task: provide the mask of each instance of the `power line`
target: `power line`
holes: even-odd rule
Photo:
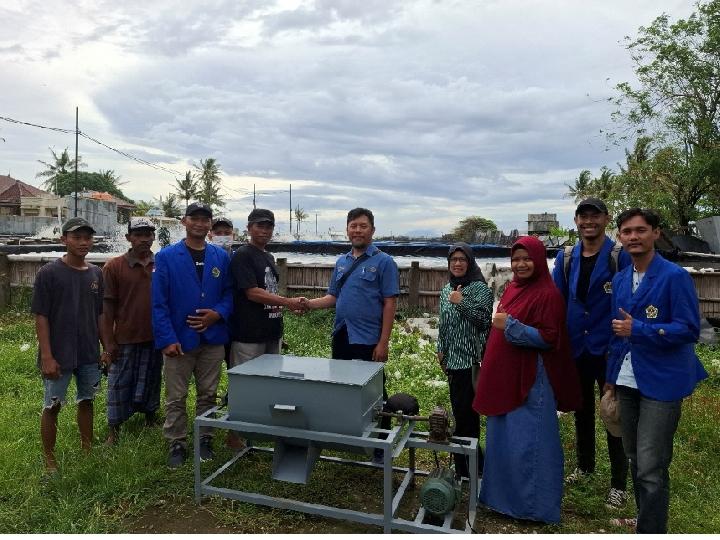
[[[120,155],[143,165],[149,166],[151,168],[176,175],[180,175],[185,174],[176,170],[165,167],[148,161],[113,147],[97,139],[82,131],[77,131],[77,134],[88,140],[97,144]],[[15,124],[22,125],[64,133],[75,134],[77,130],[53,127],[22,121],[7,117],[0,116],[0,120]]]

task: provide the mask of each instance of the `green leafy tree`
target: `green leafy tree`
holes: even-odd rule
[[[150,201],[139,200],[134,203],[136,208],[133,212],[133,216],[146,216],[148,212],[151,208],[155,207],[154,202]]]
[[[189,205],[190,200],[194,199],[197,195],[198,187],[198,183],[192,171],[186,171],[184,179],[176,179],[175,191],[180,199],[185,201],[185,207]]]
[[[225,207],[224,197],[221,192],[222,187],[220,166],[217,162],[215,158],[208,158],[204,160],[200,160],[200,164],[196,165],[198,186],[197,191],[197,200],[209,205],[215,209],[221,207]]]
[[[296,222],[296,237],[299,238],[300,230],[300,224],[304,221],[309,217],[308,213],[303,210],[298,204],[293,212]]]
[[[165,217],[178,218],[182,216],[183,212],[180,207],[179,203],[179,199],[175,193],[169,193],[163,200],[162,196],[158,197],[158,205],[162,211]]]
[[[656,18],[649,26],[640,28],[636,38],[627,38],[626,45],[635,65],[636,84],[625,82],[616,85],[619,95],[615,102],[618,107],[612,117],[640,136],[635,143],[634,159],[620,175],[620,180],[636,182],[633,186],[622,188],[627,199],[668,205],[668,225],[682,231],[690,220],[716,210],[716,202],[720,199],[720,0],[696,4],[696,11],[687,18],[673,22],[664,14]],[[628,131],[613,135],[621,140],[628,140]],[[648,136],[659,146],[653,152]]]
[[[568,188],[567,196],[573,198],[575,202],[578,202],[586,197],[592,181],[592,175],[590,171],[586,169],[581,172],[575,181],[574,185],[566,184]]]
[[[78,191],[89,191],[106,192],[116,197],[126,200],[130,200],[121,190],[118,183],[119,177],[110,177],[97,172],[78,171],[77,180]],[[75,191],[75,176],[74,172],[68,172],[56,175],[54,183],[57,185],[57,194],[64,196],[71,194]]]
[[[44,189],[58,195],[66,195],[67,193],[60,192],[58,184],[59,177],[68,174],[72,171],[74,175],[75,163],[75,159],[71,158],[66,147],[62,153],[58,155],[53,148],[49,148],[52,155],[52,160],[48,162],[37,160],[47,168],[47,169],[36,174],[36,178],[44,178],[42,185]],[[78,168],[86,167],[87,165],[82,162],[82,157],[78,155]]]
[[[462,241],[470,243],[474,241],[477,233],[497,230],[497,226],[492,220],[478,216],[471,216],[461,220],[451,233],[452,238],[456,241]]]

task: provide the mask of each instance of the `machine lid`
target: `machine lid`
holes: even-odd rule
[[[272,354],[265,354],[227,370],[229,375],[236,374],[240,375],[314,381],[350,385],[364,386],[379,372],[383,369],[383,363],[358,360],[339,360],[323,358],[306,357]]]

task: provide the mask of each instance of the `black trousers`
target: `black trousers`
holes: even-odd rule
[[[478,414],[473,410],[472,405],[474,398],[474,390],[472,376],[472,368],[456,370],[446,370],[449,384],[449,390],[452,412],[455,419],[455,436],[479,438],[480,430],[480,419]],[[459,476],[469,477],[469,457],[454,453],[455,471]],[[478,443],[477,461],[478,465],[478,476],[482,476],[484,457],[481,447]]]
[[[333,359],[349,360],[356,359],[368,361],[373,361],[372,358],[373,351],[376,345],[354,344],[350,344],[346,325],[332,336],[332,352],[331,354]],[[390,429],[392,420],[388,417],[382,417],[380,427],[383,429]],[[385,374],[383,369],[383,400],[387,401],[387,393],[385,383]]]
[[[595,448],[596,444],[595,435],[595,412],[596,404],[595,385],[602,392],[606,375],[606,356],[596,356],[584,353],[575,361],[579,372],[582,395],[582,408],[575,412],[576,447],[577,463],[578,469],[591,474],[595,469]],[[628,461],[623,448],[621,437],[613,437],[606,429],[606,434],[611,470],[611,487],[626,491],[628,470]]]

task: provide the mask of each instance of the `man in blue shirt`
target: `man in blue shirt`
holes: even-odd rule
[[[694,346],[699,336],[699,303],[692,279],[686,270],[664,259],[655,252],[654,244],[659,236],[659,217],[654,211],[634,208],[622,213],[617,219],[620,240],[633,262],[613,278],[612,321],[613,336],[610,343],[607,371],[607,390],[616,393],[619,403],[623,445],[629,459],[638,514],[636,520],[618,520],[618,524],[636,524],[637,533],[667,533],[669,502],[669,468],[672,457],[674,436],[680,419],[682,400],[692,393],[697,383],[708,376],[696,355]]]
[[[192,203],[187,208],[182,222],[186,230],[186,238],[161,250],[156,256],[152,279],[152,317],[155,345],[163,351],[166,394],[166,419],[163,429],[165,438],[170,442],[168,466],[174,468],[180,467],[187,457],[187,421],[186,400],[191,376],[195,378],[196,394],[196,414],[203,414],[217,403],[216,394],[224,353],[224,346],[229,340],[226,322],[232,311],[232,284],[230,276],[228,254],[220,247],[206,243],[205,239],[211,227],[212,209],[203,203]],[[202,461],[213,459],[212,428],[203,428],[199,451]]]
[[[306,309],[336,308],[332,342],[332,359],[360,359],[369,361],[386,362],[388,358],[389,342],[399,294],[399,276],[397,267],[393,259],[371,243],[375,231],[373,214],[369,209],[355,208],[347,213],[347,233],[352,246],[352,250],[337,260],[326,295],[318,299],[304,300],[303,304]],[[382,428],[389,428],[389,418],[383,418]],[[375,460],[379,461],[383,455],[376,451]]]
[[[606,206],[601,199],[589,198],[577,205],[574,220],[581,240],[571,249],[561,250],[557,255],[553,271],[553,280],[566,299],[568,331],[580,379],[582,395],[582,406],[575,414],[577,469],[566,478],[566,483],[571,484],[579,481],[595,471],[595,386],[602,390],[605,380],[607,350],[611,335],[610,321],[612,317],[610,312],[612,293],[611,281],[615,273],[630,263],[629,255],[615,248],[615,244],[605,233],[610,217]],[[611,467],[611,485],[606,501],[608,507],[617,508],[623,506],[628,498],[626,486],[627,482],[628,463],[622,445],[622,439],[605,430]]]

